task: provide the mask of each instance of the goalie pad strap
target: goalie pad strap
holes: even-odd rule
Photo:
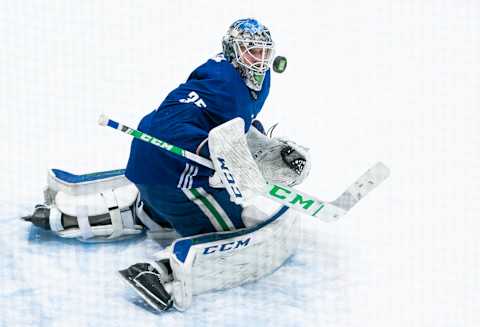
[[[123,229],[123,224],[119,209],[117,200],[113,191],[114,190],[108,190],[108,191],[100,193],[103,198],[108,209],[112,225],[113,231],[109,238],[114,239],[122,235]]]
[[[108,225],[92,226],[91,224],[90,217],[87,216],[81,211],[86,209],[79,209],[80,216],[74,217],[77,219],[79,227],[75,227],[63,228],[63,226],[58,230],[52,230],[60,236],[68,238],[78,238],[82,241],[93,242],[104,242],[124,239],[141,233],[144,228],[140,225],[135,225],[131,228],[125,227],[121,230],[121,233],[114,238],[110,237],[113,235],[114,231],[113,225],[109,224]],[[121,220],[124,221],[132,218],[132,213],[131,208],[120,212]],[[51,214],[55,212],[51,210]],[[51,219],[54,216],[50,215]]]
[[[110,215],[112,224],[113,231],[109,238],[110,239],[114,239],[122,235],[124,227],[120,213],[120,211],[117,206],[117,208],[113,210],[109,210]]]
[[[88,217],[88,207],[85,205],[81,205],[77,206],[77,220],[79,227],[81,236],[83,240],[86,240],[90,238],[93,238],[95,235],[92,230]]]
[[[54,206],[50,208],[50,215],[49,219],[50,229],[54,232],[59,232],[63,230],[64,230],[61,219],[62,213]]]
[[[62,191],[58,191],[55,195],[54,201],[50,208],[50,224],[51,230],[63,237],[68,237],[79,238],[83,241],[108,241],[125,238],[129,236],[138,234],[142,232],[143,228],[140,224],[136,224],[134,218],[134,207],[138,192],[135,186],[131,183],[114,189],[107,189],[101,190],[97,193],[75,195]],[[74,226],[65,224],[62,218],[72,217]]]
[[[128,211],[120,212],[121,218],[122,223],[123,221],[123,226],[126,228],[130,229],[134,229],[135,222],[133,217],[132,210],[126,210]]]
[[[136,202],[136,208],[135,213],[137,217],[142,223],[145,226],[152,232],[154,232],[162,230],[163,228],[149,217],[149,215],[144,211],[143,207],[144,203],[140,200],[140,196],[138,196]]]

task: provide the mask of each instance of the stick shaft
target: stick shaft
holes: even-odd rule
[[[119,123],[105,116],[101,116],[99,120],[99,125],[107,126],[120,131],[124,133],[132,136],[145,142],[150,143],[165,150],[175,154],[189,159],[202,165],[206,167],[214,170],[214,167],[211,161],[205,158],[181,148],[158,139],[152,136],[140,131]]]

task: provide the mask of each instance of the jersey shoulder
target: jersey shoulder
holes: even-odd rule
[[[192,72],[184,86],[186,92],[194,91],[205,103],[205,110],[220,123],[231,119],[239,115],[240,109],[238,105],[239,99],[249,96],[244,83],[234,66],[225,59],[221,53],[200,66]]]
[[[243,85],[243,81],[237,71],[231,63],[226,60],[221,52],[194,70],[187,81],[204,81],[206,86],[214,86],[228,88],[237,88]]]
[[[255,116],[261,108],[268,91],[268,87],[261,93],[266,95],[253,97],[250,91],[243,80],[240,74],[231,63],[226,60],[222,54],[218,54],[195,69],[190,75],[185,83],[183,83],[170,93],[161,105],[163,115],[167,112],[166,108],[175,109],[170,111],[178,115],[184,113],[190,118],[185,118],[191,120],[195,116],[204,116],[211,120],[217,125],[237,117],[241,117],[248,123],[253,114]],[[190,110],[195,109],[195,114]]]

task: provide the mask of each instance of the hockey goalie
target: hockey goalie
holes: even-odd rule
[[[284,138],[273,137],[256,118],[268,96],[270,85],[270,68],[277,72],[285,70],[286,59],[274,60],[274,45],[269,30],[255,19],[241,19],[231,25],[222,41],[223,51],[194,70],[185,82],[169,93],[158,108],[144,117],[135,130],[105,118],[100,119],[100,123],[134,136],[126,169],[78,175],[55,169],[48,170],[48,185],[44,192],[45,203],[36,206],[32,215],[23,219],[60,236],[90,242],[117,241],[133,237],[144,232],[163,245],[153,261],[136,263],[119,272],[121,276],[154,310],[163,311],[172,308],[184,310],[190,306],[194,295],[214,290],[226,289],[261,278],[281,266],[295,251],[299,238],[301,213],[329,221],[340,217],[388,176],[388,169],[380,163],[363,175],[333,202],[324,202],[291,188],[307,179],[311,166],[308,148]],[[266,211],[263,202],[255,202],[260,194],[282,203],[274,211]]]
[[[225,142],[238,131],[244,141],[227,150],[233,151],[239,160],[232,162],[240,170],[248,173],[240,177],[226,172],[224,164],[213,171],[186,158],[174,155],[139,139],[133,140],[126,170],[110,171],[77,176],[57,169],[49,170],[44,204],[36,206],[33,214],[24,219],[64,237],[96,242],[122,240],[146,231],[154,239],[162,241],[171,239],[173,243],[160,252],[155,261],[135,264],[119,273],[156,310],[166,310],[173,306],[181,311],[190,305],[193,295],[212,290],[223,289],[258,279],[276,269],[294,252],[298,238],[298,218],[296,213],[283,206],[272,213],[263,212],[262,208],[249,204],[252,197],[248,189],[240,188],[232,180],[241,178],[244,184],[263,185],[267,182],[288,186],[298,185],[307,177],[311,165],[307,149],[289,140],[267,136],[261,123],[255,119],[268,96],[270,85],[270,70],[274,55],[274,45],[269,30],[255,19],[241,19],[231,25],[222,41],[223,51],[194,70],[185,82],[172,91],[156,110],[144,117],[137,128],[154,137],[171,143],[204,158],[212,158],[213,154],[224,150]],[[223,133],[211,134],[221,124]]]

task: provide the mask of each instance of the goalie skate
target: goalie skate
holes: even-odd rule
[[[173,304],[173,299],[164,287],[164,283],[167,279],[166,270],[161,273],[150,264],[148,263],[137,263],[124,270],[120,270],[119,273],[123,280],[127,282],[152,308],[159,312],[169,310]],[[161,262],[160,265],[164,265]]]

